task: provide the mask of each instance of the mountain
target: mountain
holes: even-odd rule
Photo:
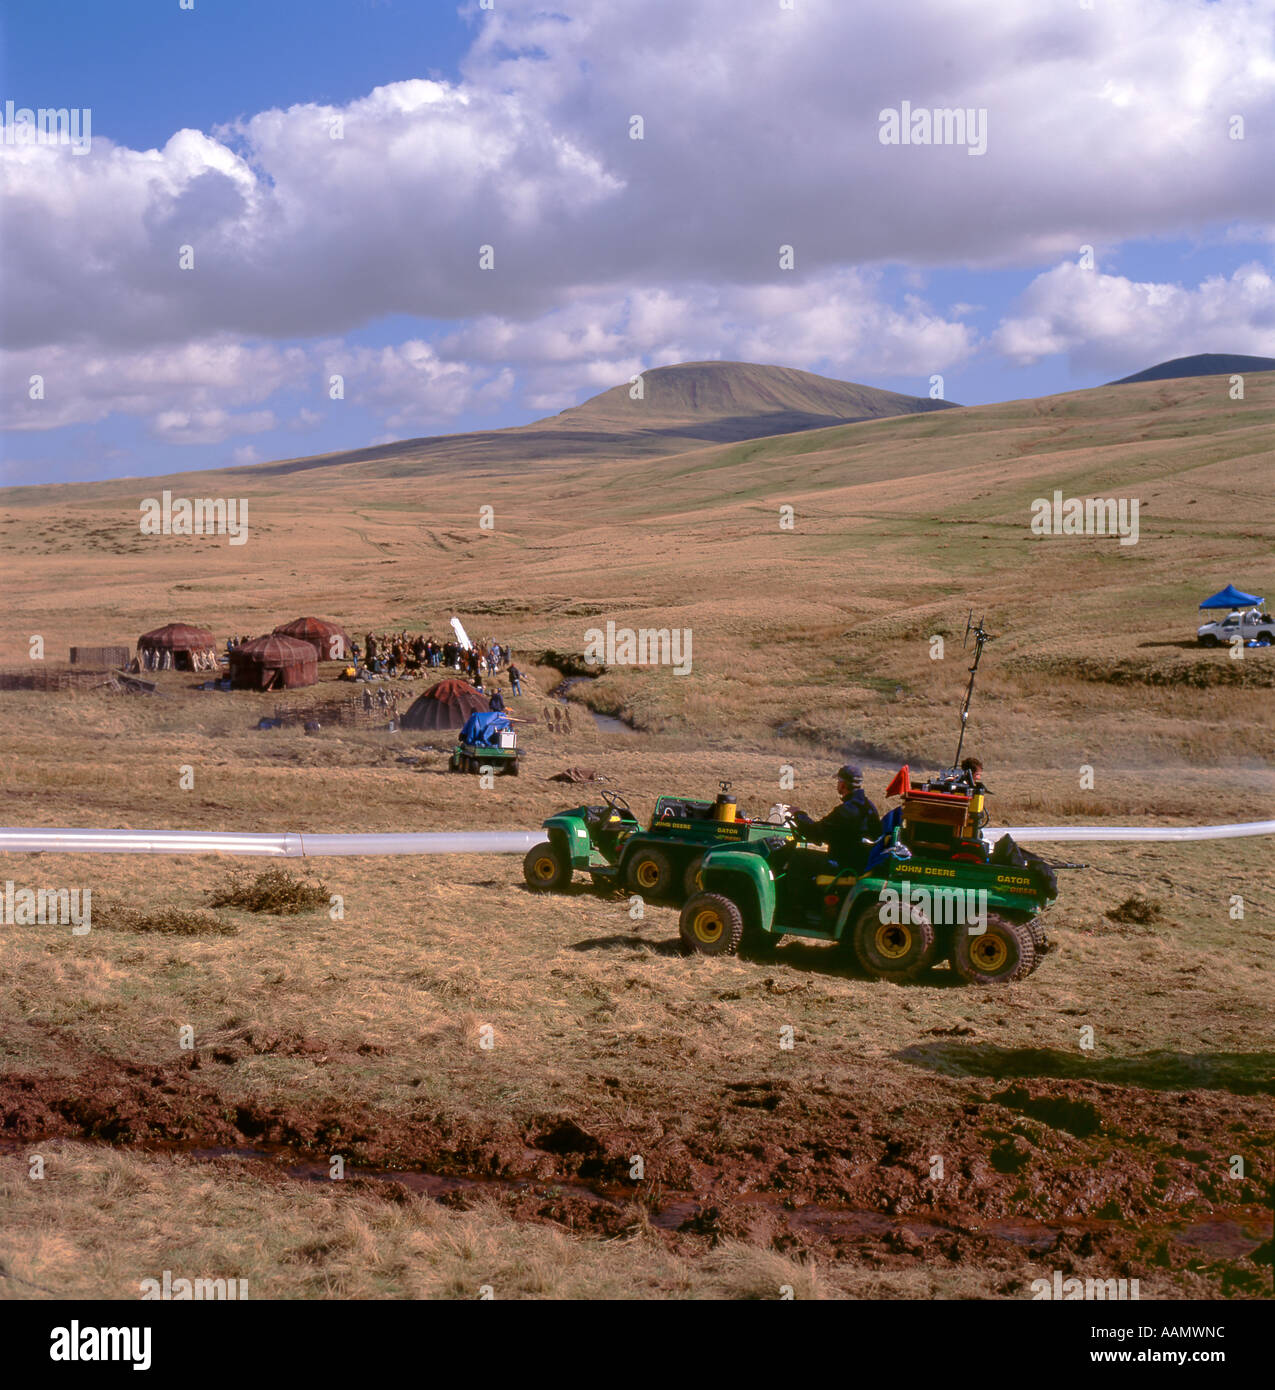
[[[597,430],[640,436],[676,437],[699,442],[725,443],[853,422],[951,408],[952,402],[916,397],[832,379],[795,369],[736,362],[710,361],[669,366],[642,373],[642,398],[633,400],[630,384],[618,385],[553,418],[535,423],[537,428]]]
[[[1275,370],[1275,358],[1271,358],[1231,354],[1197,354],[1163,362],[1109,384],[1116,385],[1192,377],[1263,372]]]
[[[642,372],[642,399],[632,400],[630,383],[619,385],[557,415],[507,429],[413,439],[375,447],[251,467],[242,471],[258,476],[336,465],[361,465],[379,477],[442,472],[456,466],[485,470],[515,463],[574,458],[657,457],[715,444],[732,443],[849,423],[950,409],[955,403],[907,395],[777,366],[714,361],[667,366]]]

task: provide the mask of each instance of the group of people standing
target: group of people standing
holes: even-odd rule
[[[360,660],[371,672],[393,676],[409,671],[444,668],[465,672],[474,682],[483,675],[493,675],[512,666],[512,647],[485,638],[474,642],[468,650],[455,640],[440,641],[422,634],[409,635],[405,630],[395,634],[366,633],[363,648],[356,642],[352,643],[352,653],[357,664]]]

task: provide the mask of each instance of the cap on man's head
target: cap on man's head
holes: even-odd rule
[[[838,780],[843,780],[855,784],[862,784],[863,776],[862,770],[859,766],[851,764],[846,764],[839,769],[838,776]]]

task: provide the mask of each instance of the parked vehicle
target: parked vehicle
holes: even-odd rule
[[[1204,624],[1197,629],[1197,641],[1202,646],[1215,647],[1221,644],[1230,644],[1238,638],[1246,644],[1253,643],[1259,646],[1268,646],[1275,641],[1275,618],[1269,613],[1255,607],[1243,610],[1234,610],[1225,619]]]
[[[729,784],[723,783],[721,793],[712,801],[669,795],[658,797],[649,826],[643,827],[623,796],[603,790],[603,805],[569,808],[543,821],[549,838],[529,851],[523,864],[527,885],[537,889],[563,889],[576,871],[588,872],[594,882],[620,885],[648,899],[681,901],[698,888],[698,875],[705,852],[723,845],[751,850],[767,839],[796,840],[796,831],[789,826],[739,816],[736,799],[729,794]]]
[[[451,756],[449,770],[455,772],[479,773],[484,767],[489,767],[497,774],[518,775],[520,754],[517,745],[517,738],[508,715],[497,712],[475,712],[469,716],[460,733],[460,739]]]

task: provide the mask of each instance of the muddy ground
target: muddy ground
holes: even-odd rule
[[[89,1055],[52,1032],[46,1039],[70,1072],[10,1073],[0,1083],[0,1117],[6,1153],[15,1159],[58,1140],[92,1141],[145,1155],[186,1154],[231,1180],[243,1170],[326,1184],[333,1153],[344,1156],[346,1186],[391,1203],[430,1199],[461,1210],[481,1197],[518,1221],[552,1223],[578,1234],[615,1238],[646,1224],[673,1251],[689,1255],[728,1238],[819,1261],[881,1269],[947,1265],[979,1270],[991,1295],[1022,1297],[1041,1272],[1139,1279],[1162,1295],[1264,1297],[1271,1292],[1270,1184],[1260,1177],[1231,1178],[1224,1151],[1248,1154],[1247,1171],[1272,1149],[1272,1076],[1226,1078],[1224,1065],[1210,1084],[1238,1089],[1155,1090],[1075,1076],[1076,1059],[1035,1050],[1004,1051],[936,1027],[934,1040],[904,1050],[875,1072],[870,1091],[850,1075],[792,1082],[763,1075],[731,1081],[711,1118],[669,1075],[618,1096],[618,1078],[600,1076],[597,1100],[500,1124],[432,1105],[402,1112],[331,1097],[300,1105],[283,1097],[243,1098],[230,1080],[248,1055],[288,1055],[321,1070],[333,1060],[331,1044],[301,1035],[251,1029],[159,1066]]]

